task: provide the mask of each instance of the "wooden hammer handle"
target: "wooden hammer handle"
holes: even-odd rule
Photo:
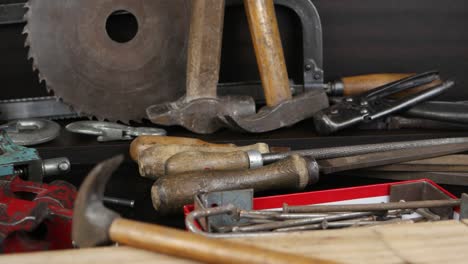
[[[166,170],[166,163],[171,157],[179,153],[196,151],[207,152],[226,152],[241,151],[256,150],[262,153],[268,153],[269,149],[268,145],[264,143],[258,143],[253,145],[237,147],[238,146],[230,147],[218,147],[214,148],[210,146],[179,145],[157,145],[149,148],[141,152],[138,159],[138,163],[141,176],[153,179],[158,179],[156,178],[169,174]]]
[[[225,7],[225,0],[192,0],[192,14],[190,28],[187,63],[186,100],[191,101],[200,98],[216,98],[220,67],[222,41]]]
[[[184,205],[193,203],[194,196],[201,192],[208,192],[252,188],[256,191],[277,190],[302,190],[311,183],[316,182],[318,175],[318,168],[311,166],[312,163],[297,155],[294,155],[288,158],[267,166],[255,169],[240,170],[234,171],[202,171],[165,176],[158,179],[154,184],[152,188],[152,199],[154,208],[161,214],[169,214],[179,212]]]
[[[248,154],[243,151],[227,152],[223,153],[217,152],[192,152],[184,152],[176,154],[166,161],[166,171],[168,175],[199,171],[214,170],[222,171],[229,170],[244,170],[250,168],[250,162]]]
[[[244,2],[257,61],[266,101],[266,104],[271,107],[276,106],[285,101],[292,99],[292,93],[290,87],[284,54],[273,0],[244,0]]]
[[[268,263],[272,264],[287,263],[291,264],[295,263],[299,264],[312,263],[326,264],[335,262],[295,255],[287,252],[280,252],[232,241],[211,239],[191,233],[157,225],[149,224],[123,219],[116,219],[111,225],[109,233],[111,239],[116,242],[126,245],[182,258],[199,261],[205,263],[236,263],[240,264],[251,263],[255,264],[260,263]]]
[[[211,143],[194,138],[175,137],[165,136],[140,136],[133,140],[130,146],[130,156],[134,161],[138,161],[139,153],[144,150],[150,147],[157,145],[192,145],[196,146],[219,147],[235,147],[235,144],[217,144]]]

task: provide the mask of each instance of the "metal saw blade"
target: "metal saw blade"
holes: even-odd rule
[[[40,80],[45,81],[49,90],[53,90],[55,94],[73,107],[75,111],[102,119],[127,122],[131,120],[138,121],[146,117],[146,108],[152,105],[176,100],[185,94],[186,50],[190,19],[190,0],[107,0],[103,1],[87,0],[29,0],[25,6],[28,10],[25,16],[27,23],[23,33],[27,35],[25,45],[29,47],[29,56],[33,61],[33,68],[38,70]],[[106,28],[110,16],[120,13],[130,15],[136,18],[137,29],[135,37],[127,42],[116,41],[111,38]]]

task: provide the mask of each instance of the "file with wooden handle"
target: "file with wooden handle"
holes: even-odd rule
[[[167,174],[166,169],[166,161],[178,153],[198,151],[203,152],[219,152],[248,151],[254,150],[263,153],[269,153],[269,146],[263,142],[251,145],[245,146],[239,146],[215,147],[199,145],[159,145],[148,148],[140,153],[138,160],[139,169],[141,176],[153,179],[156,179]]]

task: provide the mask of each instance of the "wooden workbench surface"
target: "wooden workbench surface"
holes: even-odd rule
[[[468,222],[447,221],[434,223],[410,224],[326,231],[319,231],[278,235],[274,237],[261,237],[245,239],[235,239],[244,242],[278,250],[319,257],[346,263],[465,263],[468,258]],[[90,249],[61,251],[27,254],[11,255],[0,257],[0,263],[61,264],[65,263],[88,264],[94,263],[107,264],[126,263],[149,264],[170,264],[195,263],[126,247],[107,247]]]

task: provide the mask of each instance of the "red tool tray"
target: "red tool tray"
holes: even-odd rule
[[[457,199],[455,196],[432,181],[427,179],[420,180],[408,181],[390,183],[337,189],[290,194],[264,197],[254,198],[253,203],[253,210],[262,210],[282,208],[284,203],[289,205],[296,206],[319,204],[353,204],[376,203],[384,203],[390,201],[390,191],[392,186],[416,183],[425,183],[430,185],[449,197],[453,199]],[[184,208],[184,215],[187,215],[194,210],[194,205],[186,205]],[[454,219],[459,219],[459,210],[457,207],[454,211]]]

